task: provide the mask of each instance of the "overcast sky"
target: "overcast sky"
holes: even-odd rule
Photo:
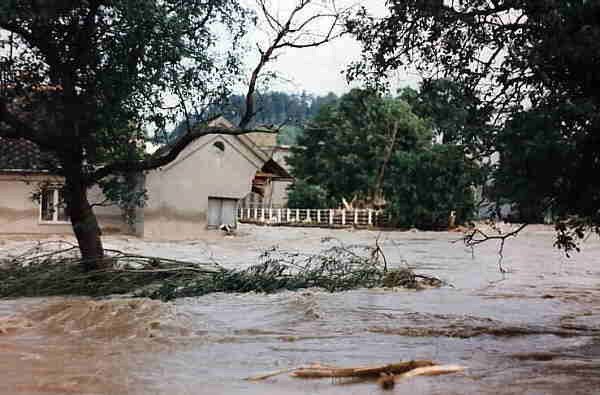
[[[317,48],[299,49],[286,49],[270,66],[270,70],[274,70],[285,79],[269,85],[270,90],[281,90],[291,92],[300,92],[304,90],[310,93],[321,94],[332,92],[339,94],[346,92],[350,89],[343,72],[349,63],[360,59],[361,46],[352,36],[346,35],[332,42]],[[394,75],[394,85],[399,87],[408,85],[415,86],[418,80],[416,75],[401,71]],[[272,0],[271,8],[283,18],[298,0]],[[358,2],[377,15],[383,15],[385,11],[384,0],[363,0]],[[258,53],[250,46],[252,52],[248,55],[247,62],[249,67],[257,61]],[[250,37],[256,41],[265,42],[266,38],[260,30]],[[336,6],[343,7],[349,5],[348,0],[337,0]],[[255,3],[251,0],[247,0],[251,4]]]

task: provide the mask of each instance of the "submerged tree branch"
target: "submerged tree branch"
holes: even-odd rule
[[[291,253],[272,248],[262,253],[257,263],[245,269],[230,269],[215,263],[202,263],[130,254],[116,250],[106,250],[103,269],[83,273],[80,267],[83,260],[72,243],[58,244],[58,249],[52,248],[48,251],[49,243],[40,243],[30,250],[0,262],[0,297],[11,296],[40,296],[73,294],[96,296],[124,293],[166,300],[188,296],[198,296],[213,292],[275,292],[283,290],[296,290],[316,287],[335,292],[359,288],[388,287],[393,288],[400,287],[416,289],[443,286],[443,282],[436,278],[416,274],[408,268],[388,269],[381,248],[361,245],[336,245],[314,254]]]
[[[501,273],[507,273],[507,270],[503,268],[502,264],[504,247],[505,243],[508,238],[515,237],[529,224],[523,223],[517,228],[505,234],[490,235],[478,228],[476,228],[466,234],[464,237],[456,241],[462,241],[468,247],[473,248],[478,245],[490,241],[495,240],[500,241],[500,246],[498,252],[499,258],[498,265]]]

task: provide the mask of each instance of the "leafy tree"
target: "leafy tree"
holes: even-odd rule
[[[572,208],[557,206],[570,201],[570,197],[563,195],[571,193],[572,187],[571,183],[575,181],[571,177],[577,169],[578,163],[572,159],[577,157],[585,141],[579,141],[584,136],[574,133],[564,135],[565,125],[567,121],[572,130],[576,130],[588,121],[588,109],[564,103],[558,112],[539,108],[517,113],[509,119],[503,131],[498,137],[496,146],[500,156],[500,163],[494,175],[495,183],[493,194],[498,199],[509,197],[516,210],[517,220],[531,223],[542,222],[547,212],[570,212]],[[600,190],[591,182],[584,200],[576,202],[578,209],[593,212],[594,207],[600,207]]]
[[[327,195],[327,191],[318,185],[311,184],[303,180],[298,180],[288,188],[288,196],[287,207],[292,208],[307,208],[326,209],[332,207],[331,204],[336,204],[331,202]]]
[[[521,136],[529,145],[529,153],[539,159],[554,144],[553,150],[562,152],[562,170],[552,172],[553,179],[548,179],[545,172],[513,172],[512,177],[519,185],[548,183],[544,188],[528,188],[530,202],[542,197],[550,203],[560,231],[558,245],[567,249],[572,248],[576,239],[590,229],[600,233],[599,179],[600,163],[600,61],[600,2],[595,0],[538,0],[505,0],[491,1],[471,0],[455,2],[410,0],[392,0],[387,3],[389,15],[381,19],[374,18],[363,9],[347,25],[364,44],[364,60],[349,68],[349,77],[363,77],[378,86],[388,71],[409,65],[416,68],[426,79],[444,77],[469,88],[481,102],[494,110],[492,124],[499,127],[498,136],[516,134],[515,121],[521,117],[533,118],[557,129],[547,135],[554,140],[543,142],[536,137]],[[514,156],[499,163],[510,164],[503,172],[519,169],[512,161],[523,159]],[[556,167],[555,158],[548,157],[544,160],[550,169]],[[577,120],[573,120],[573,113],[564,106],[580,109]],[[492,140],[486,144],[495,151],[497,142]],[[505,137],[500,137],[498,144],[506,144]],[[565,139],[569,139],[569,145],[562,150]],[[518,115],[526,109],[526,114]]]
[[[88,268],[95,268],[103,256],[103,251],[98,224],[87,196],[88,188],[97,183],[111,184],[113,192],[117,189],[110,179],[126,179],[125,174],[154,168],[168,162],[190,141],[205,132],[199,132],[181,141],[162,156],[147,157],[142,148],[150,130],[159,135],[166,123],[185,110],[183,102],[199,104],[228,94],[227,88],[239,72],[235,46],[245,29],[247,12],[234,1],[210,1],[206,4],[193,1],[151,1],[121,0],[61,1],[33,2],[16,0],[0,3],[0,36],[4,38],[0,52],[0,136],[4,138],[23,138],[35,143],[44,151],[52,153],[58,161],[53,171],[65,177],[66,204],[76,237]],[[216,52],[214,24],[222,25],[233,40],[231,49],[222,53]],[[170,106],[172,94],[181,99],[172,111],[164,110]]]
[[[470,91],[469,87],[447,79],[429,79],[421,82],[418,91],[411,88],[405,88],[400,91],[400,97],[411,105],[413,113],[430,121],[434,132],[439,142],[446,144],[453,144],[462,146],[465,152],[473,158],[480,158],[490,154],[490,143],[494,136],[495,128],[491,127],[489,123],[492,113],[492,109],[480,100],[474,92]]]
[[[481,101],[471,88],[463,83],[446,79],[426,79],[421,82],[419,89],[405,88],[399,92],[401,98],[410,104],[414,113],[429,121],[437,141],[443,144],[449,144],[460,148],[471,161],[476,161],[479,173],[478,177],[480,181],[477,186],[480,198],[476,205],[476,211],[483,208],[495,213],[494,203],[498,203],[495,207],[500,207],[499,202],[505,200],[496,194],[492,194],[490,188],[493,184],[488,181],[495,167],[494,163],[491,157],[494,153],[495,139],[498,134],[498,128],[490,124],[493,113],[493,108]]]
[[[392,219],[394,225],[406,228],[433,229],[446,229],[449,224],[449,216],[454,212],[456,224],[463,223],[473,218],[475,207],[473,187],[482,176],[481,169],[471,160],[467,159],[459,146],[447,144],[435,144],[429,149],[417,151],[400,151],[396,153],[390,168],[390,173],[385,186],[385,196],[389,196],[389,205],[386,209]]]
[[[56,158],[57,166],[51,170],[65,179],[65,202],[86,268],[94,269],[102,262],[104,253],[99,226],[86,192],[92,185],[100,184],[111,198],[129,189],[115,184],[132,178],[132,173],[155,169],[172,161],[192,140],[211,133],[239,134],[248,132],[247,126],[254,115],[253,100],[258,80],[265,66],[284,48],[308,48],[320,45],[338,36],[339,12],[311,11],[313,0],[300,0],[282,23],[275,18],[262,0],[257,1],[258,8],[275,34],[265,47],[257,45],[261,54],[259,64],[253,69],[246,96],[246,107],[237,129],[209,128],[204,121],[192,126],[190,121],[203,120],[206,108],[230,95],[230,88],[241,76],[239,48],[252,14],[236,0],[38,0],[9,0],[0,2],[0,137],[8,139],[26,139]],[[144,146],[148,140],[165,142],[167,136],[166,125],[184,118],[187,131],[175,141],[152,155],[145,153]],[[313,23],[330,21],[331,29],[321,35],[309,31]],[[125,209],[131,209],[129,201],[124,203]]]
[[[316,207],[323,207],[327,204],[339,205],[343,197],[349,200],[355,197],[373,205],[386,201],[386,210],[391,216],[393,225],[404,227],[417,227],[427,229],[437,229],[447,226],[450,213],[455,212],[457,221],[463,222],[471,217],[474,208],[473,195],[473,185],[481,180],[480,169],[473,160],[467,158],[461,145],[432,144],[432,134],[427,122],[413,113],[410,106],[404,100],[383,97],[371,91],[353,90],[334,104],[323,108],[299,139],[299,146],[292,149],[293,154],[289,162],[298,181],[290,196],[294,198],[293,204],[304,207],[314,203]]]
[[[408,104],[400,100],[383,97],[369,91],[354,89],[332,105],[323,107],[313,122],[310,122],[298,140],[298,147],[292,147],[292,155],[288,160],[295,177],[308,183],[320,186],[328,192],[328,198],[340,203],[344,197],[349,200],[354,198],[374,200],[381,191],[381,180],[385,174],[386,160],[396,150],[412,150],[430,144],[431,134],[424,121],[412,113]]]

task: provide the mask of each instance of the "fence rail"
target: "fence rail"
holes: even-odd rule
[[[340,227],[349,226],[362,226],[367,227],[379,225],[380,219],[381,211],[369,209],[358,209],[354,210],[336,209],[300,209],[278,208],[268,208],[260,207],[246,208],[240,207],[238,210],[238,221],[244,223],[255,223],[277,225],[299,225]]]

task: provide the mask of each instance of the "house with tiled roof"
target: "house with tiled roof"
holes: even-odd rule
[[[57,169],[58,161],[51,155],[41,151],[36,144],[22,139],[7,139],[0,137],[0,233],[23,234],[41,234],[72,233],[68,215],[64,207],[62,187],[64,180],[61,176],[52,173],[51,169]],[[101,207],[97,207],[95,211],[101,227],[105,233],[116,232],[131,232],[131,227],[124,221],[120,208],[115,205],[105,204]],[[90,199],[92,203],[106,201],[98,187],[90,190]]]
[[[118,206],[105,204],[93,207],[103,232],[135,233],[140,236],[171,239],[194,238],[199,236],[205,231],[225,224],[235,227],[239,202],[256,189],[264,195],[271,193],[269,189],[279,180],[292,178],[285,169],[274,161],[269,154],[257,146],[251,138],[245,135],[225,135],[215,134],[200,137],[188,145],[175,160],[164,167],[146,172],[141,178],[148,197],[145,207],[137,211],[134,224],[129,226]],[[71,233],[71,228],[67,212],[64,207],[62,192],[63,178],[49,171],[57,166],[53,157],[40,151],[36,145],[24,140],[10,140],[0,138],[0,233]],[[96,186],[89,193],[90,203],[105,202],[104,196]],[[217,118],[209,124],[215,127],[233,127],[225,118]]]

